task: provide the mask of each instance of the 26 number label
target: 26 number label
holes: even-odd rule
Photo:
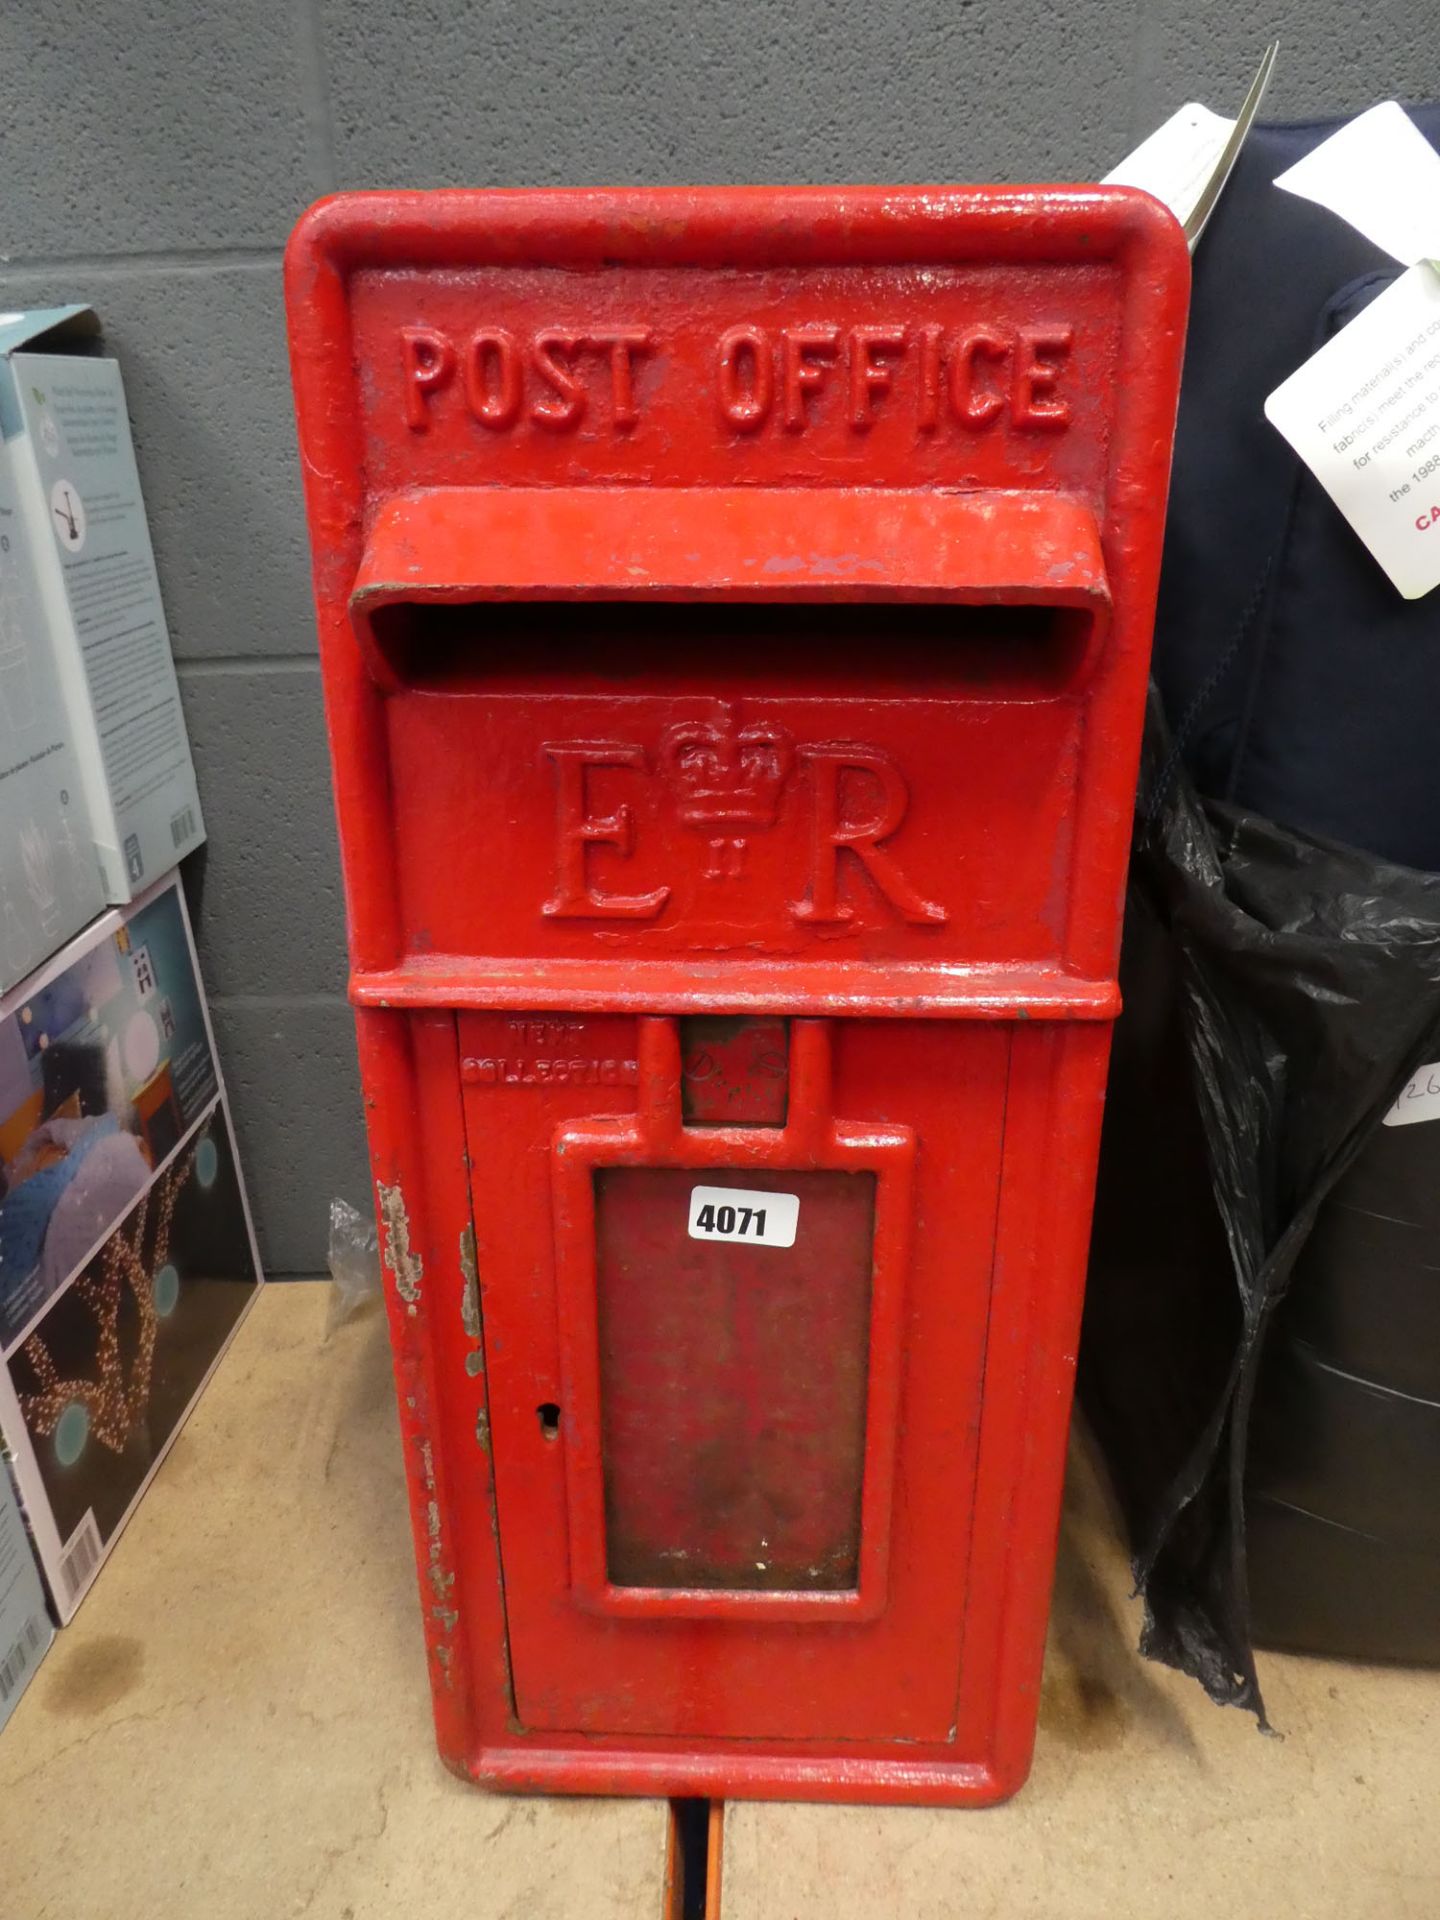
[[[696,1186],[691,1193],[688,1228],[689,1238],[708,1240],[721,1240],[763,1246],[790,1247],[795,1244],[800,1200],[797,1195],[728,1188]]]

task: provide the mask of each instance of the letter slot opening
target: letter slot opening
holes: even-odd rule
[[[1053,697],[1073,687],[1091,651],[1094,624],[1084,612],[1031,605],[982,606],[883,602],[774,604],[651,600],[640,602],[600,601],[492,602],[455,605],[397,602],[375,611],[370,628],[384,679],[394,688],[450,693],[562,689],[599,692],[636,682],[704,695],[719,672],[763,693],[799,692],[819,678],[834,692],[1014,699]]]
[[[732,672],[772,691],[824,677],[908,697],[928,687],[959,697],[1037,699],[1075,689],[1108,633],[1109,594],[1093,509],[1067,493],[937,493],[854,489],[476,488],[427,489],[392,499],[377,518],[351,601],[356,635],[374,677],[387,689],[571,685],[579,672],[598,686],[690,682]]]

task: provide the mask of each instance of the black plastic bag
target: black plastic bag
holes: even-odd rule
[[[1103,1140],[1079,1382],[1081,1402],[1106,1456],[1129,1523],[1137,1584],[1147,1602],[1142,1651],[1196,1676],[1215,1700],[1265,1713],[1252,1652],[1244,1522],[1247,1444],[1264,1342],[1323,1201],[1360,1152],[1416,1065],[1440,1057],[1440,876],[1396,866],[1222,804],[1197,801],[1168,742],[1157,699],[1151,696],[1120,974],[1127,1007],[1117,1030]]]

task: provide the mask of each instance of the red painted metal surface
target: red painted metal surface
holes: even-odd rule
[[[457,1772],[508,1788],[972,1802],[1013,1792],[1029,1765],[1052,1566],[1187,279],[1180,229],[1143,195],[1107,189],[836,190],[348,195],[306,215],[287,258],[291,335],[367,1109],[440,1750]]]

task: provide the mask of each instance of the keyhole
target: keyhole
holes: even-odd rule
[[[543,1436],[548,1441],[553,1441],[557,1438],[559,1429],[561,1410],[557,1403],[547,1402],[537,1406],[537,1414]]]

